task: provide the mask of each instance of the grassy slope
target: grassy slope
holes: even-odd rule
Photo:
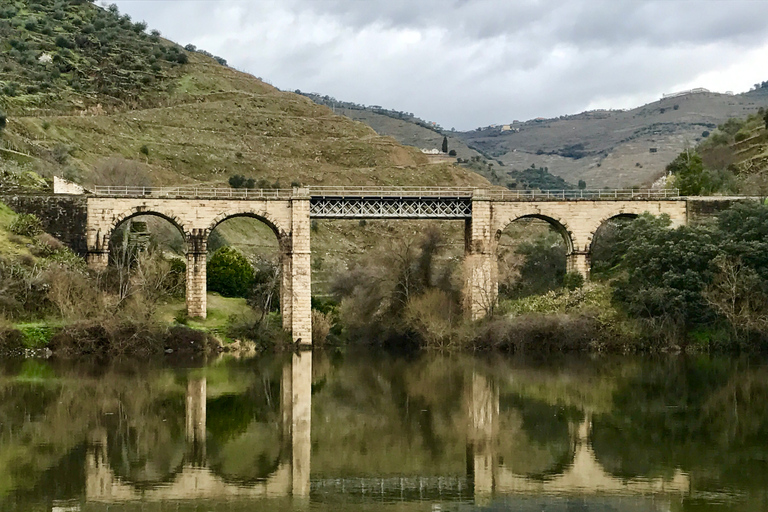
[[[155,40],[120,17],[90,4],[67,4],[63,19],[54,18],[54,2],[41,2],[36,9],[18,0],[14,17],[0,21],[6,40],[25,49],[21,54],[7,43],[0,89],[15,81],[17,93],[0,95],[0,106],[9,113],[4,145],[34,158],[40,171],[51,173],[77,168],[87,184],[95,164],[114,155],[138,161],[148,166],[157,184],[200,183],[224,184],[232,174],[242,174],[288,187],[292,183],[334,185],[361,184],[400,185],[484,185],[486,180],[448,164],[432,165],[417,149],[404,147],[388,137],[381,137],[365,125],[350,120],[295,94],[279,91],[252,76],[221,65],[208,56],[184,50],[162,39]],[[111,51],[93,49],[100,42],[101,32],[94,33],[94,42],[67,49],[56,46],[56,37],[74,38],[77,32],[103,18],[110,24],[110,15],[119,21],[102,29],[114,35]],[[49,83],[44,92],[30,87],[35,78],[43,78]],[[120,96],[102,83],[112,79],[122,84]],[[52,34],[26,29],[31,18]],[[39,59],[44,54],[53,55],[54,63],[41,65]],[[105,78],[101,69],[124,66]],[[182,65],[171,61],[182,53],[189,64]],[[53,64],[72,72],[51,71]],[[126,53],[138,55],[134,63]]]
[[[9,228],[17,216],[9,207],[0,202],[0,256],[13,258],[23,256],[32,256],[28,246],[31,242],[30,239],[10,233]]]
[[[731,144],[735,166],[739,174],[745,178],[752,176],[762,178],[763,183],[768,181],[768,130],[763,119],[756,119],[747,122],[744,129],[749,135],[745,140]],[[765,190],[760,192],[764,194]]]
[[[106,159],[116,155],[146,165],[157,185],[206,184],[225,186],[230,175],[239,174],[288,187],[295,182],[312,185],[400,185],[483,186],[489,183],[478,175],[450,164],[432,164],[417,148],[405,147],[388,137],[378,136],[370,127],[342,116],[299,95],[278,90],[252,76],[218,64],[214,59],[196,52],[186,52],[168,41],[147,35],[121,17],[90,4],[66,4],[61,20],[56,18],[54,1],[41,1],[42,8],[32,9],[27,1],[15,0],[16,14],[0,22],[9,52],[11,39],[25,42],[27,55],[0,54],[0,90],[11,81],[17,81],[19,92],[12,96],[0,94],[0,107],[9,113],[8,124],[0,144],[18,153],[0,152],[0,166],[10,166],[10,154],[17,161],[24,154],[24,165],[47,175],[64,172],[81,176],[84,183],[93,183],[93,168]],[[321,255],[338,254],[342,245],[357,254],[382,236],[396,239],[400,234],[394,229],[361,228],[356,223],[337,224],[315,236],[314,248]],[[273,233],[234,218],[219,228],[227,240],[242,247],[267,245],[267,254],[277,253]],[[105,23],[104,29],[93,34],[97,39],[110,32],[109,47],[86,44],[65,50],[55,45],[57,35],[71,36],[100,19]],[[65,69],[70,65],[74,70],[57,74],[37,60],[46,51]],[[37,74],[44,74],[51,85],[45,91],[26,90]],[[32,17],[52,30],[50,36],[25,27]],[[123,74],[117,64],[135,55],[136,59]],[[118,89],[101,86],[114,78],[124,85]],[[174,60],[180,51],[189,62],[183,66]],[[338,268],[344,265],[338,261],[324,268]],[[347,235],[356,241],[348,244]],[[111,75],[101,68],[114,70]]]

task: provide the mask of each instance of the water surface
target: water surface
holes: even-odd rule
[[[272,510],[467,511],[472,510],[575,511],[768,511],[768,366],[761,361],[674,357],[660,359],[563,357],[538,360],[516,358],[424,355],[406,358],[367,352],[302,353],[244,360],[225,358],[203,364],[164,365],[136,362],[101,364],[30,360],[0,362],[0,509],[26,511]]]

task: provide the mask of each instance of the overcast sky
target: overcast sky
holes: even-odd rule
[[[552,117],[597,108],[630,108],[658,99],[662,94],[701,86],[717,92],[742,92],[768,77],[768,0],[605,0],[115,0],[122,13],[128,13],[136,21],[143,20],[169,38],[183,45],[190,43],[226,59],[232,67],[251,73],[282,89],[322,93],[344,100],[406,111],[449,128],[466,129],[540,117]]]

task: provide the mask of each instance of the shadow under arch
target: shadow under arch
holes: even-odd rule
[[[227,221],[237,218],[249,218],[257,220],[266,226],[272,231],[281,247],[282,248],[289,238],[288,233],[281,231],[276,222],[265,214],[248,211],[241,212],[238,212],[222,214],[216,217],[206,230],[207,234],[210,235],[218,226]]]
[[[571,234],[564,223],[553,217],[542,214],[526,214],[512,219],[496,232],[495,237],[497,243],[501,237],[503,232],[511,225],[516,222],[521,220],[532,219],[542,220],[550,225],[554,231],[558,233],[563,239],[565,243],[567,254],[572,254],[574,251],[574,246]]]
[[[632,221],[640,215],[636,213],[619,213],[614,215],[601,219],[597,227],[589,236],[587,249],[588,249],[590,272],[594,270],[599,270],[600,263],[607,259],[609,255],[603,254],[600,250],[601,241],[605,236],[605,234],[612,224],[618,221]],[[610,245],[611,241],[609,238],[608,242]]]
[[[150,216],[163,219],[172,225],[181,235],[185,252],[188,238],[188,234],[183,225],[176,217],[165,214],[165,213],[152,210],[142,210],[135,208],[130,211],[117,216],[111,226],[109,233],[106,234],[106,238],[111,248],[113,235],[127,222],[138,217]]]

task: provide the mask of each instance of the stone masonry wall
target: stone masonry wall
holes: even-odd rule
[[[44,230],[58,239],[73,250],[78,255],[85,256],[88,249],[86,241],[87,213],[87,207],[86,198],[82,196],[22,195],[5,194],[0,196],[0,200],[17,213],[33,214],[40,218]]]

